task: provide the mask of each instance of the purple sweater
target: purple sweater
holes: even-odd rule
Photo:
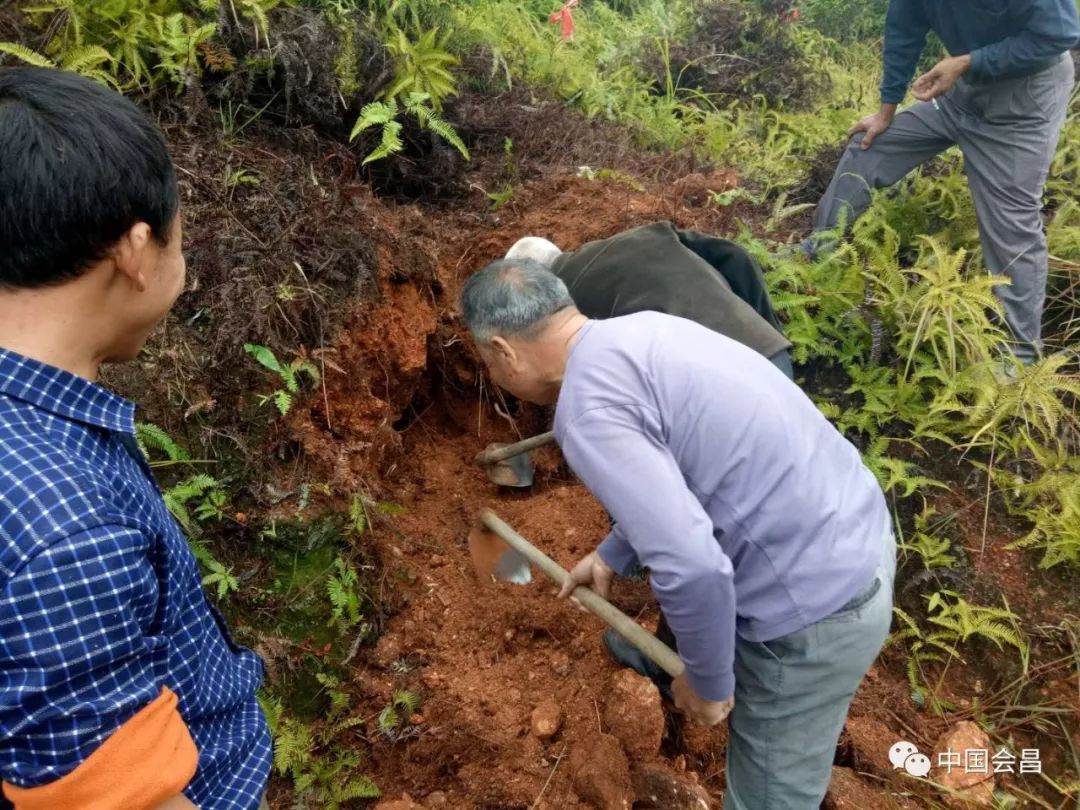
[[[831,614],[868,586],[881,557],[889,519],[881,488],[854,448],[822,415],[806,395],[767,360],[741,344],[688,320],[648,312],[586,324],[571,351],[555,417],[555,435],[572,469],[608,510],[617,526],[599,547],[600,556],[620,574],[639,563],[650,570],[651,586],[676,637],[691,685],[704,699],[725,700],[734,692],[733,660],[736,634],[749,641],[768,641],[807,626]]]

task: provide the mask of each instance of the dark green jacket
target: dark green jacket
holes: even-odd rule
[[[560,255],[551,269],[566,283],[578,308],[589,318],[602,319],[646,311],[658,311],[692,320],[770,357],[790,347],[771,304],[760,269],[745,251],[730,241],[690,231],[677,230],[670,222],[658,222],[627,231],[606,239],[587,243],[577,250]]]

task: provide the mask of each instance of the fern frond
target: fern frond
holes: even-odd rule
[[[12,42],[0,42],[0,53],[5,53],[14,57],[33,66],[43,68],[56,68],[57,66],[51,59],[18,43]]]
[[[399,152],[405,147],[400,135],[403,126],[398,121],[390,121],[383,126],[381,143],[362,161],[362,165],[378,160]]]
[[[344,802],[362,799],[376,799],[381,797],[381,791],[369,777],[361,775],[352,778],[337,792],[335,797],[338,802]]]

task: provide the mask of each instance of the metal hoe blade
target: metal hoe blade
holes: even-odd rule
[[[500,486],[523,488],[529,487],[533,484],[535,470],[530,453],[527,452],[498,462],[487,468],[487,473],[490,480]]]
[[[532,581],[532,573],[528,559],[520,552],[512,547],[495,533],[482,526],[477,526],[469,533],[468,544],[470,553],[474,566],[481,577],[494,579],[520,585],[527,584]]]
[[[530,451],[552,442],[554,438],[552,431],[511,444],[493,444],[477,455],[476,463],[485,469],[490,480],[500,486],[524,488],[532,486],[534,479],[534,467]]]

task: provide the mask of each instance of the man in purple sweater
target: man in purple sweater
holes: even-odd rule
[[[574,568],[560,595],[566,596],[579,584],[607,593],[614,575],[644,565],[663,613],[662,627],[686,664],[686,674],[670,684],[676,706],[696,720],[711,725],[731,716],[725,806],[729,810],[804,810],[818,806],[827,787],[836,745],[853,694],[889,633],[896,552],[883,493],[855,450],[790,380],[758,353],[691,321],[650,311],[596,322],[578,312],[562,280],[530,259],[497,261],[470,279],[461,294],[462,315],[495,382],[523,400],[556,407],[555,432],[568,463],[614,518],[614,531]]]

